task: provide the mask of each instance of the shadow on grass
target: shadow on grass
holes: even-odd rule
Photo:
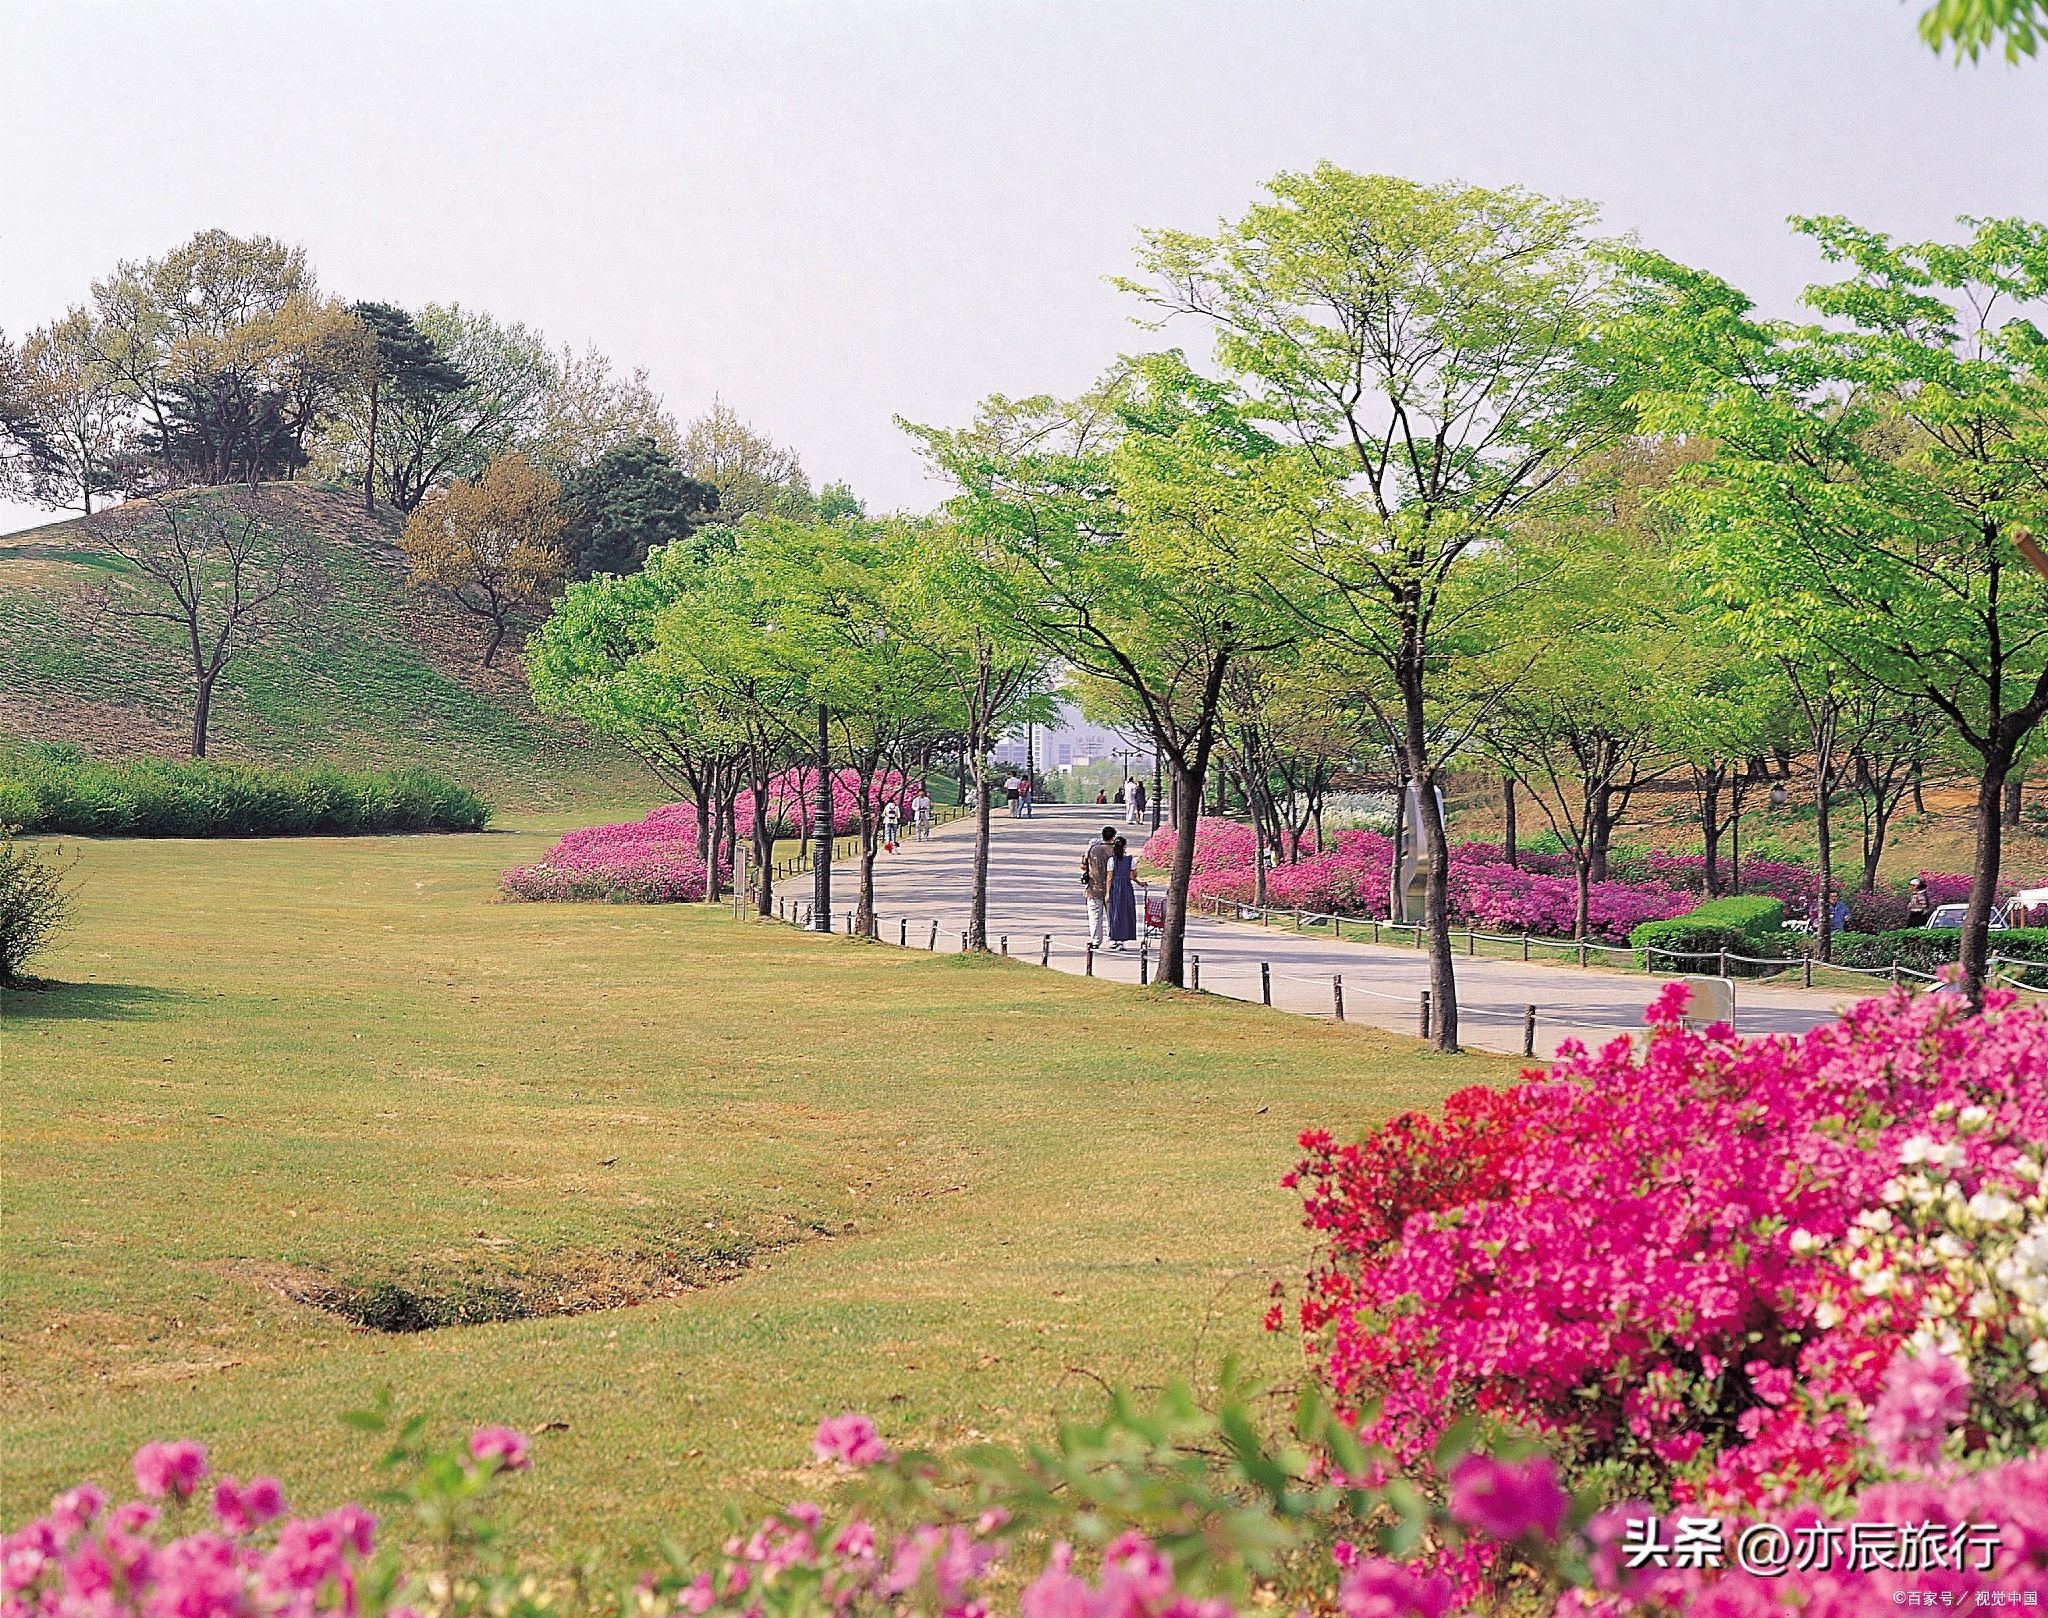
[[[9,1020],[85,1020],[128,1021],[145,1019],[168,1011],[192,998],[182,991],[136,984],[74,983],[40,980],[32,988],[0,990],[0,1015]]]

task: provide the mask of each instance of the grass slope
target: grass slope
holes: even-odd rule
[[[40,966],[72,985],[4,999],[5,1173],[0,1196],[0,1520],[16,1520],[80,1474],[112,1482],[132,1445],[155,1435],[197,1435],[227,1470],[274,1469],[309,1506],[372,1489],[371,1446],[334,1420],[383,1384],[443,1425],[502,1420],[541,1434],[536,1477],[516,1490],[523,1533],[558,1567],[591,1548],[613,1555],[667,1526],[704,1541],[732,1495],[785,1500],[819,1414],[864,1407],[897,1436],[1045,1432],[1054,1412],[1093,1407],[1096,1376],[1151,1384],[1238,1351],[1287,1377],[1291,1347],[1258,1329],[1271,1280],[1299,1276],[1309,1249],[1294,1200],[1276,1185],[1306,1124],[1352,1131],[1465,1083],[1509,1080],[1515,1064],[1482,1057],[1436,1058],[1411,1041],[1216,1000],[733,922],[718,910],[494,903],[495,871],[540,850],[538,835],[212,844],[96,842],[82,848],[82,913],[67,946]],[[633,1273],[657,1252],[711,1277],[751,1254],[738,1276],[635,1307],[399,1335],[370,1332],[280,1294],[280,1278]]]
[[[609,747],[567,734],[536,713],[510,653],[499,671],[476,666],[482,639],[456,615],[407,590],[395,542],[400,520],[388,510],[371,517],[345,492],[279,484],[271,490],[290,520],[319,536],[332,591],[307,617],[238,655],[224,674],[213,711],[210,751],[259,763],[390,767],[422,763],[449,774],[515,811],[653,804],[665,795],[637,764]],[[78,591],[110,563],[87,546],[78,521],[0,538],[0,736],[78,743],[99,756],[151,751],[178,754],[189,747],[191,673],[168,626],[84,625],[77,604]]]

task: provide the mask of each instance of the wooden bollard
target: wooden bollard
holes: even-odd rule
[[[1429,1039],[1431,1032],[1431,991],[1425,990],[1420,993],[1419,1012],[1419,1020],[1420,1038]]]
[[[1537,1009],[1535,1005],[1525,1005],[1523,1028],[1523,1049],[1522,1053],[1525,1058],[1533,1057],[1535,1053],[1535,1042]]]
[[[907,947],[907,933],[908,921],[907,916],[899,919],[899,947]]]
[[[932,923],[928,948],[930,952],[935,952],[940,923],[935,919]]]
[[[1191,988],[1195,991],[1200,992],[1200,960],[1199,953],[1194,953],[1191,961],[1192,969],[1192,977]]]
[[[1094,973],[1095,946],[1091,940],[1085,947],[1085,975],[1092,977]]]
[[[1148,945],[1141,940],[1139,981],[1141,986],[1148,984]]]
[[[960,952],[964,954],[968,951],[968,943],[969,935],[968,931],[963,929],[960,934]]]
[[[1260,964],[1262,1003],[1269,1008],[1272,1004],[1270,964],[1262,961]]]
[[[1340,941],[1342,937],[1341,931],[1343,920],[1341,916],[1333,914],[1332,919],[1333,938]]]
[[[1530,959],[1530,933],[1526,928],[1521,938],[1522,952],[1522,959],[1526,964]]]
[[[1041,967],[1049,967],[1050,948],[1052,935],[1047,934],[1042,936]]]
[[[1340,1022],[1345,1021],[1345,1012],[1341,974],[1332,974],[1333,1007],[1335,1019]]]
[[[1000,952],[1003,957],[1007,958],[1009,955],[1009,939],[1008,935],[1001,935],[1000,942]]]

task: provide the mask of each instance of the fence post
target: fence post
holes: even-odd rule
[[[1094,967],[1095,947],[1091,939],[1085,946],[1085,975],[1090,977],[1094,976]]]
[[[1588,964],[1588,942],[1583,937],[1578,940],[1578,963],[1581,968],[1585,968]]]
[[[1899,964],[1896,959],[1891,964],[1890,974],[1891,978],[1891,986],[1896,990],[1900,985],[1900,969]]]
[[[1009,956],[1008,939],[1008,935],[1001,935],[1000,940],[1000,951],[1002,956],[1006,958]]]
[[[1262,1004],[1270,1007],[1272,1003],[1270,964],[1262,961],[1260,965],[1262,1000]]]
[[[1522,959],[1526,964],[1530,959],[1530,932],[1525,928],[1522,938]]]
[[[847,936],[853,936],[854,911],[850,909],[845,912],[845,930]]]
[[[964,954],[968,951],[968,940],[969,936],[968,931],[963,929],[960,934],[960,952]]]
[[[1041,967],[1049,967],[1050,948],[1052,935],[1042,935]]]
[[[1533,1057],[1535,1053],[1536,1020],[1537,1010],[1536,1005],[1525,1005],[1523,1028],[1523,1057]]]
[[[1333,912],[1332,917],[1333,940],[1341,941],[1342,935],[1341,931],[1343,918]]]
[[[906,916],[899,919],[899,947],[907,947],[907,936],[908,918]]]
[[[1139,982],[1142,987],[1148,983],[1148,943],[1141,940]]]
[[[1200,992],[1200,954],[1195,952],[1192,956],[1192,980],[1191,987],[1193,991]]]
[[[1729,976],[1728,965],[1728,950],[1724,946],[1718,953],[1719,976],[1725,979]]]
[[[1294,908],[1293,917],[1293,925],[1294,929],[1298,934],[1302,929],[1302,909],[1298,906]]]
[[[1808,951],[1802,950],[1803,987],[1811,989],[1812,985],[1812,954]]]
[[[1373,943],[1377,945],[1380,941],[1380,924],[1376,917],[1371,920]]]
[[[1476,933],[1474,928],[1468,926],[1468,958],[1476,955]]]
[[[939,930],[939,921],[935,918],[932,923],[928,945],[928,951],[935,952],[937,938]]]
[[[1335,1019],[1340,1022],[1345,1021],[1345,1014],[1341,974],[1333,974],[1332,979],[1333,1002]]]
[[[1419,1016],[1420,1038],[1429,1039],[1431,1031],[1431,991],[1425,990],[1420,993]]]

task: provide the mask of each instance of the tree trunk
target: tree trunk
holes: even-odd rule
[[[987,951],[987,898],[992,832],[991,802],[986,777],[985,750],[978,729],[969,742],[975,751],[971,771],[976,786],[975,839],[970,885],[969,948],[978,951]]]
[[[1976,837],[1971,890],[1960,943],[1961,985],[1973,1009],[1982,1009],[1987,975],[1989,923],[2000,873],[2002,801],[2005,781],[2011,758],[1994,753],[1987,760],[1976,803]]]
[[[1708,898],[1719,897],[1718,847],[1723,828],[1720,822],[1719,803],[1724,767],[1718,764],[1710,769],[1697,771],[1696,777],[1705,859],[1705,891]]]
[[[482,667],[489,668],[493,666],[495,657],[505,636],[507,627],[505,619],[501,616],[492,619],[493,629],[482,660]]]
[[[1832,773],[1831,748],[1822,748],[1816,755],[1816,825],[1819,848],[1819,914],[1816,918],[1820,960],[1831,961],[1833,926],[1833,886],[1829,780]]]
[[[1609,853],[1613,828],[1611,787],[1603,783],[1595,788],[1587,797],[1587,846],[1590,882],[1606,882],[1609,877]]]
[[[1927,812],[1923,794],[1923,781],[1924,773],[1922,765],[1917,761],[1913,764],[1911,775],[1913,804],[1915,813],[1924,816]]]
[[[1433,782],[1418,771],[1419,788],[1417,797],[1427,869],[1424,905],[1432,1000],[1431,1045],[1440,1052],[1453,1053],[1459,1050],[1457,998],[1448,912],[1449,845]],[[1411,728],[1419,750],[1419,711]]]
[[[874,870],[879,846],[871,797],[863,780],[859,815],[861,852],[859,871],[859,886],[855,921],[856,929],[864,938],[875,931],[874,893]]]
[[[2022,800],[2024,779],[2022,775],[2015,773],[2007,777],[2003,791],[2003,825],[2008,828],[2017,828],[2021,822]]]
[[[206,757],[210,718],[210,705],[217,675],[213,674],[198,675],[194,719],[191,743],[191,757],[199,759]]]
[[[816,768],[818,775],[815,791],[813,878],[813,930],[829,934],[832,930],[832,898],[831,875],[833,819],[833,801],[829,758],[829,709],[822,703],[818,711]]]
[[[364,510],[366,514],[375,514],[374,483],[376,447],[379,419],[379,387],[373,380],[370,392],[370,409],[367,452],[363,486]]]
[[[1506,863],[1511,867],[1519,868],[1517,825],[1516,781],[1512,775],[1505,775],[1502,780],[1505,826],[1503,851]]]
[[[1589,936],[1591,861],[1588,855],[1579,855],[1573,861],[1576,881],[1574,938],[1584,942]]]
[[[1159,946],[1158,982],[1180,988],[1185,985],[1184,964],[1187,898],[1192,876],[1198,830],[1198,813],[1188,806],[1199,806],[1206,783],[1204,776],[1176,759],[1169,766],[1179,824],[1170,871],[1165,922]]]
[[[772,915],[773,866],[774,838],[770,822],[769,789],[770,777],[758,769],[753,772],[750,784],[752,795],[752,821],[751,834],[758,887],[756,912],[762,919]]]

